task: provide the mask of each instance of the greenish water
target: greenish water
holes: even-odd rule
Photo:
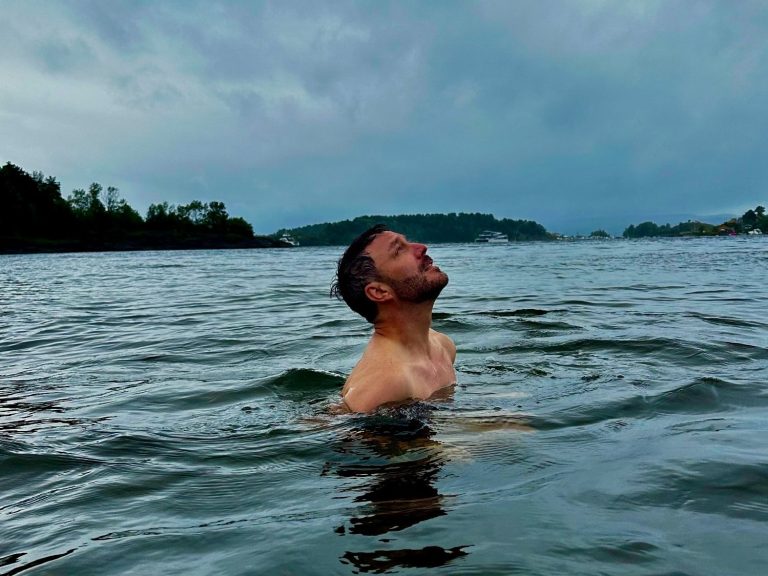
[[[698,240],[511,244],[507,246],[439,245],[429,251],[451,280],[436,308],[435,326],[457,341],[459,385],[451,397],[367,416],[331,416],[328,411],[367,340],[368,326],[327,294],[339,248],[0,256],[0,574],[350,574],[354,573],[712,575],[763,574],[768,561],[768,290],[768,242],[759,237]]]

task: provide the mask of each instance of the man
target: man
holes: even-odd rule
[[[373,324],[374,332],[360,360],[351,373],[342,390],[343,401],[348,409],[354,412],[369,412],[384,404],[402,402],[411,399],[427,399],[437,391],[455,383],[456,377],[453,365],[456,353],[455,345],[449,337],[431,329],[432,311],[435,300],[448,282],[448,276],[434,265],[425,245],[409,241],[402,235],[378,225],[366,231],[353,241],[338,263],[337,277],[331,289],[332,294],[344,300],[349,306]]]

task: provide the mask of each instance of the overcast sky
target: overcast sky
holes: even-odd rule
[[[762,0],[549,0],[352,2],[292,1],[66,1],[0,0],[0,160],[58,177],[64,195],[93,181],[115,186],[142,214],[151,202],[225,201],[230,214],[246,217],[258,232],[364,215],[466,211],[537,220],[551,231],[588,232],[600,226],[619,233],[628,223],[734,213],[768,202],[768,3]]]

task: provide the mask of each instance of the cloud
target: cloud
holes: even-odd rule
[[[0,73],[10,81],[0,84],[0,159],[59,176],[66,191],[96,180],[119,186],[129,201],[141,208],[154,201],[225,200],[231,212],[244,215],[261,231],[360,214],[466,210],[493,212],[500,216],[535,218],[551,228],[588,213],[611,223],[671,213],[719,212],[764,200],[768,171],[761,159],[768,140],[764,105],[768,83],[768,11],[760,2],[652,1],[640,3],[545,1],[455,3],[343,2],[8,2],[4,7],[7,31],[0,40]]]

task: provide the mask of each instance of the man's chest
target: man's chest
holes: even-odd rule
[[[422,399],[428,398],[438,390],[455,383],[456,379],[455,370],[448,357],[421,363],[411,367],[410,376],[411,386],[415,397]]]

